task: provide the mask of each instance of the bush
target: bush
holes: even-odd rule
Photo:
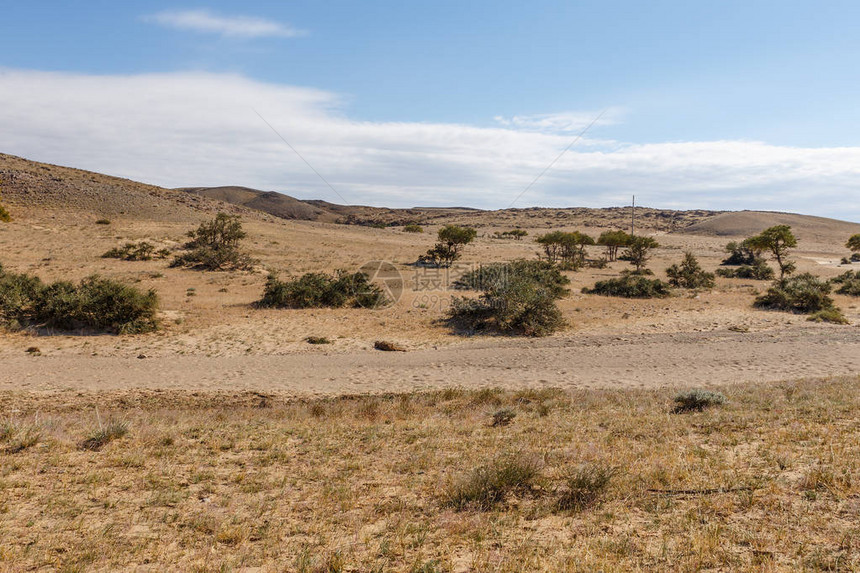
[[[12,219],[10,214],[6,208],[2,205],[0,205],[0,222],[10,222]]]
[[[102,256],[102,258],[114,258],[129,261],[147,261],[153,258],[155,251],[155,247],[151,244],[145,241],[137,243],[127,243],[121,247],[117,247],[106,252]],[[159,251],[160,256],[163,251]]]
[[[734,241],[730,242],[726,245],[725,250],[729,255],[721,264],[731,266],[741,266],[739,265],[751,266],[755,264],[757,260],[761,260],[761,250],[754,245],[748,238],[740,243]]]
[[[219,212],[214,220],[202,223],[196,230],[191,231],[187,234],[192,240],[183,245],[188,252],[178,256],[171,262],[171,267],[186,267],[202,270],[248,270],[253,266],[254,262],[248,255],[241,252],[239,248],[239,242],[246,236],[238,216],[232,216]]]
[[[715,284],[715,278],[713,273],[709,273],[703,270],[694,256],[688,252],[685,257],[680,266],[674,264],[666,270],[670,285],[677,287],[691,289],[704,288],[706,289],[713,288]]]
[[[538,261],[515,261],[511,263],[489,265],[466,274],[458,281],[462,287],[481,289],[482,295],[477,299],[455,298],[448,316],[449,323],[455,328],[469,332],[482,331],[495,331],[507,334],[519,334],[529,336],[547,336],[560,328],[566,323],[554,301],[570,292],[562,286],[570,281],[549,263]]]
[[[716,275],[727,278],[735,278],[761,280],[772,280],[775,274],[772,268],[768,266],[765,260],[761,258],[757,258],[752,265],[743,265],[733,269],[716,269]]]
[[[675,405],[673,412],[680,413],[692,411],[701,411],[710,407],[724,404],[726,400],[725,396],[719,392],[715,392],[699,389],[693,389],[677,393],[674,399]]]
[[[813,322],[826,322],[836,324],[847,324],[849,322],[839,308],[832,307],[827,309],[821,310],[810,315],[807,320]]]
[[[618,251],[621,247],[625,247],[629,245],[632,239],[632,237],[623,230],[616,230],[614,231],[604,231],[599,237],[596,242],[599,245],[606,247],[607,256],[609,261],[614,261],[617,257]]]
[[[403,232],[414,233],[423,233],[423,229],[420,225],[416,224],[408,224],[403,227]]]
[[[281,282],[274,274],[268,277],[262,299],[257,303],[260,307],[283,308],[338,308],[347,306],[373,308],[385,305],[389,301],[379,287],[369,282],[368,276],[363,273],[349,273],[339,270],[334,276],[321,273],[307,273],[296,279]]]
[[[536,459],[521,455],[501,457],[490,464],[476,468],[467,476],[449,486],[446,492],[445,503],[459,510],[471,507],[482,510],[489,510],[505,500],[509,493],[530,491],[540,471],[540,466]]]
[[[513,410],[507,408],[503,408],[493,413],[492,418],[491,426],[494,427],[506,426],[510,424],[516,416],[516,412]]]
[[[860,271],[856,271],[853,273],[849,271],[835,278],[831,279],[831,283],[840,285],[836,291],[837,293],[852,296],[860,296]]]
[[[569,293],[565,286],[571,281],[561,273],[556,266],[546,261],[524,260],[520,259],[505,263],[492,263],[467,272],[454,282],[453,286],[458,289],[483,290],[496,286],[516,276],[530,279],[547,288],[553,294],[559,298]]]
[[[536,238],[536,242],[543,246],[547,259],[551,262],[560,262],[565,269],[577,270],[584,264],[586,253],[584,247],[595,244],[594,239],[588,235],[577,231],[571,232],[554,231]]]
[[[309,336],[304,339],[308,344],[317,345],[329,344],[332,342],[326,337],[313,336]]]
[[[827,309],[834,308],[833,300],[828,296],[831,290],[830,284],[809,273],[804,273],[796,276],[779,280],[774,283],[765,294],[755,298],[754,306],[760,308],[789,311],[799,313],[813,313]]]
[[[634,266],[637,273],[641,273],[650,257],[651,250],[660,246],[655,239],[648,237],[638,236],[630,239],[626,249],[623,253],[621,258],[629,262]]]
[[[85,328],[121,334],[150,332],[158,328],[156,316],[158,298],[154,290],[143,293],[134,287],[93,275],[77,285],[67,281],[61,281],[46,285],[38,278],[26,275],[0,272],[0,322],[9,327],[18,328],[30,325],[52,327],[65,330]]]
[[[616,469],[600,463],[588,463],[580,466],[568,472],[564,479],[565,487],[557,502],[557,508],[564,511],[573,510],[580,511],[597,503],[607,490],[613,478],[617,473]]]
[[[95,221],[95,224],[100,225],[110,225],[111,223],[112,222],[108,219],[106,219],[102,218],[104,219],[99,219]]]
[[[582,293],[587,294],[595,294],[605,296],[612,296],[628,298],[663,298],[672,295],[668,284],[658,279],[649,279],[643,276],[632,273],[625,273],[622,277],[598,282],[591,288],[583,288]]]

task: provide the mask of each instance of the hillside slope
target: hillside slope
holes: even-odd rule
[[[719,236],[743,238],[756,234],[769,227],[777,225],[789,225],[799,240],[803,241],[844,243],[849,236],[860,232],[860,224],[856,223],[821,217],[797,214],[761,211],[742,211],[721,214],[683,229],[683,233],[706,236]]]

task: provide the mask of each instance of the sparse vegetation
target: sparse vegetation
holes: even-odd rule
[[[833,300],[829,295],[831,288],[830,284],[809,273],[804,273],[796,276],[775,281],[766,293],[756,298],[754,304],[758,308],[778,310],[807,314],[816,313],[823,310],[835,309]]]
[[[465,554],[473,571],[516,573],[521,571],[762,570],[858,570],[860,555],[847,547],[858,526],[851,515],[860,491],[860,399],[857,376],[754,385],[736,383],[726,390],[728,402],[693,415],[666,415],[673,395],[663,390],[627,389],[534,390],[482,392],[453,388],[433,392],[306,399],[274,395],[263,409],[258,394],[239,390],[215,393],[183,391],[52,394],[12,392],[0,393],[2,404],[14,404],[15,428],[37,427],[42,436],[37,445],[12,454],[0,443],[1,531],[0,569],[113,570],[144,562],[153,570],[239,569],[243,564],[294,571],[457,571]],[[96,454],[78,448],[92,430],[89,415],[95,404],[111,419],[126,420],[134,430]],[[489,427],[487,396],[495,401],[491,409],[517,409],[516,423],[503,428]],[[123,530],[132,542],[104,533]],[[0,417],[0,442],[7,413]]]
[[[831,307],[812,313],[807,320],[813,322],[826,322],[836,324],[848,324],[849,322],[840,309],[836,307]]]
[[[99,427],[91,432],[81,443],[79,447],[84,450],[97,451],[101,450],[105,445],[117,439],[124,437],[128,432],[128,423],[117,420],[110,420],[105,424],[99,423]]]
[[[413,223],[412,224],[408,224],[403,227],[403,232],[414,233],[423,233],[423,227],[417,224]]]
[[[404,352],[407,350],[401,346],[392,342],[382,340],[374,341],[374,349],[382,351],[397,352]]]
[[[477,231],[473,228],[454,225],[447,225],[437,230],[438,242],[426,254],[419,257],[418,262],[422,264],[430,264],[437,267],[448,267],[462,256],[462,249],[477,237]]]
[[[186,252],[174,258],[171,263],[171,267],[185,267],[201,270],[219,271],[224,270],[250,270],[255,262],[248,256],[240,250],[240,241],[246,237],[239,216],[218,213],[214,220],[202,223],[196,230],[190,231],[187,235],[191,240],[184,245]]]
[[[517,228],[512,230],[502,231],[498,231],[494,233],[497,238],[512,238],[518,241],[527,236],[528,236],[528,232],[526,230]]]
[[[111,249],[103,254],[101,258],[114,258],[129,261],[146,261],[151,260],[155,257],[162,258],[165,256],[163,251],[156,252],[155,246],[150,243],[145,241],[135,243],[129,242],[122,246]]]
[[[326,337],[316,336],[309,336],[304,339],[308,344],[315,345],[321,345],[330,344],[331,340]]]
[[[755,266],[759,261],[763,261],[760,246],[748,238],[740,242],[733,241],[726,244],[725,251],[730,255],[720,264],[730,266]]]
[[[706,272],[701,267],[698,261],[692,253],[686,252],[683,260],[680,265],[674,264],[666,270],[667,275],[669,278],[669,284],[675,287],[690,289],[709,289],[714,287],[715,283],[715,278],[713,273]]]
[[[673,412],[680,413],[694,411],[702,411],[708,408],[725,404],[726,398],[723,393],[699,389],[692,389],[685,391],[679,392],[674,399],[675,406]]]
[[[387,303],[387,297],[379,287],[370,282],[367,275],[359,272],[353,273],[340,271],[332,275],[321,273],[307,273],[296,279],[281,281],[273,274],[268,276],[262,299],[256,304],[261,307],[298,309],[303,308],[336,308],[349,306],[353,307],[376,308]]]
[[[757,258],[752,265],[742,265],[732,269],[720,268],[716,270],[716,275],[727,278],[735,278],[759,280],[773,280],[775,276],[773,269],[767,265],[766,261],[761,258]]]
[[[535,238],[537,243],[543,246],[548,261],[561,264],[564,269],[577,270],[584,265],[586,258],[585,246],[595,245],[594,239],[588,235],[577,231],[571,232],[555,231]]]
[[[86,328],[121,334],[129,334],[149,332],[159,328],[156,316],[158,298],[154,290],[143,292],[131,286],[109,279],[93,275],[76,284],[66,281],[45,284],[37,277],[24,274],[7,273],[0,270],[0,322],[8,328],[43,327],[71,330]]]
[[[625,273],[621,277],[597,282],[592,288],[582,288],[583,294],[591,294],[629,298],[663,298],[672,295],[668,284],[658,279],[652,279],[633,273]]]
[[[510,263],[489,265],[468,273],[461,278],[458,285],[483,291],[479,299],[453,298],[448,322],[457,330],[468,332],[494,331],[506,334],[517,334],[529,336],[546,336],[562,327],[565,321],[554,301],[570,292],[562,286],[570,282],[548,263],[539,261],[515,261]]]

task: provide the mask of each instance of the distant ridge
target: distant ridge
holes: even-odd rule
[[[746,237],[756,234],[769,227],[777,225],[789,225],[800,241],[827,242],[839,241],[843,243],[852,235],[860,232],[860,224],[846,221],[814,216],[789,213],[762,211],[740,211],[723,213],[683,229],[684,234],[693,234],[709,236],[721,236],[739,238]]]

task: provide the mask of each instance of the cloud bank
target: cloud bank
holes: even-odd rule
[[[143,17],[144,21],[156,23],[162,26],[179,30],[216,34],[226,37],[249,38],[274,37],[290,38],[305,35],[307,33],[286,24],[262,18],[243,16],[223,16],[215,14],[208,10],[167,10]]]
[[[350,203],[395,206],[459,205],[505,209],[573,138],[567,126],[595,117],[587,113],[544,116],[486,127],[457,124],[361,121],[348,117],[337,94],[312,89],[259,82],[240,75],[196,73],[102,76],[0,69],[0,152],[131,178],[168,187],[236,184],[300,196],[341,201],[257,116],[255,109]],[[633,193],[639,204],[665,208],[760,209],[800,212],[860,221],[860,148],[796,148],[749,141],[661,142],[638,144],[599,139],[601,125],[595,125],[515,206],[607,206],[628,204]]]

